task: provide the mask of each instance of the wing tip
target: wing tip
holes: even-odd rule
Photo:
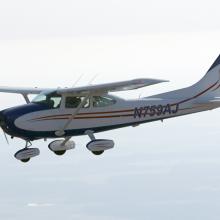
[[[137,79],[137,82],[139,80],[144,82],[148,82],[148,84],[150,80],[152,83],[157,83],[170,82],[169,80],[159,79],[148,78],[144,78],[142,79]]]

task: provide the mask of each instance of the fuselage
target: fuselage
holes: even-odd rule
[[[105,106],[105,104],[99,105],[95,105],[91,96],[90,104],[87,106],[80,109],[65,131],[65,136],[73,136],[84,135],[86,130],[91,130],[95,133],[129,126],[136,126],[140,124],[179,116],[212,109],[216,107],[209,105],[194,105],[194,99],[161,99],[157,97],[155,98],[144,98],[132,100],[126,100],[110,95],[106,95],[106,97],[114,101]],[[47,105],[40,103],[32,103],[12,108],[7,109],[1,112],[4,119],[5,125],[3,128],[5,132],[11,136],[21,138],[27,140],[34,140],[44,138],[57,138],[55,132],[61,129],[66,123],[75,111],[74,107],[69,109],[65,102],[65,97],[63,97],[59,107],[53,109]]]

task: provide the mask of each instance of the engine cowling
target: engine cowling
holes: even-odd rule
[[[90,150],[92,152],[103,152],[107,150],[112,149],[114,146],[114,142],[113,140],[99,139],[95,139],[97,140],[93,140],[86,145],[88,146],[86,146],[88,150]]]

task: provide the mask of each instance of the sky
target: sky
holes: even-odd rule
[[[85,148],[89,137],[74,137],[76,149],[59,158],[47,149],[49,142],[37,141],[33,143],[33,147],[39,147],[42,154],[27,164],[22,164],[13,158],[14,153],[24,147],[24,142],[18,139],[10,140],[10,146],[5,142],[4,135],[0,136],[0,181],[0,219],[9,220],[43,219],[92,220],[140,220],[144,219],[159,220],[185,219],[218,220],[220,213],[220,152],[218,138],[220,133],[218,121],[220,109],[193,115],[142,125],[136,128],[128,128],[96,134],[97,138],[113,139],[116,144],[115,148],[99,157],[94,156]],[[0,84],[4,86],[71,87],[82,74],[83,77],[77,85],[86,85],[96,76],[93,83],[100,83],[146,77],[170,80],[169,82],[129,92],[116,93],[124,98],[138,98],[187,86],[193,84],[203,76],[219,54],[220,29],[219,24],[219,1],[215,0],[206,1],[142,0],[92,0],[71,1],[67,0],[9,1],[0,1]],[[0,109],[23,104],[23,98],[16,95],[0,94]]]

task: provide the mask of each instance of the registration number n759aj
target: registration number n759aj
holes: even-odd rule
[[[179,109],[179,104],[171,105],[172,104],[168,104],[166,105],[156,105],[141,107],[136,107],[134,111],[134,118],[140,118],[150,116],[150,117],[157,116],[166,115],[170,115],[178,113]]]

